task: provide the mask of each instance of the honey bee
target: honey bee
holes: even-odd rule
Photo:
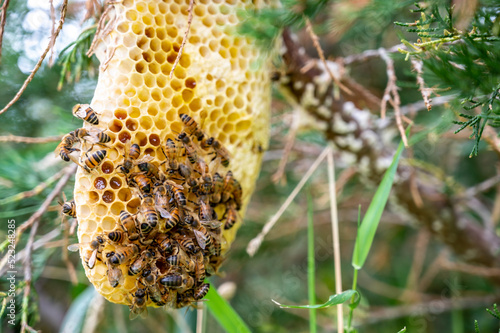
[[[130,141],[128,141],[125,149],[126,153],[124,156],[123,154],[124,160],[123,164],[119,165],[118,168],[120,172],[126,175],[126,174],[130,173],[134,166],[134,161],[138,159],[140,155],[140,147],[138,144],[134,144],[130,145]]]
[[[140,230],[141,234],[147,238],[151,238],[157,233],[155,232],[158,222],[158,216],[155,207],[154,199],[151,197],[145,197],[142,201],[141,208],[141,212],[145,220],[140,224]],[[146,237],[150,235],[152,237]]]
[[[181,217],[180,216],[180,212],[179,208],[175,207],[170,213],[170,217],[165,220],[165,230],[168,231],[175,227],[180,221]]]
[[[66,202],[63,204],[62,205],[62,213],[73,218],[76,218],[76,205],[73,199],[70,201]]]
[[[147,287],[149,296],[154,303],[158,306],[162,306],[167,304],[166,303],[163,299],[163,295],[159,288],[158,289],[157,283],[156,272],[152,272],[151,270],[145,270],[143,273],[143,279],[144,283]]]
[[[103,146],[107,146],[105,144],[111,141],[111,137],[102,131],[93,128],[89,129],[83,128],[79,128],[69,133],[77,137],[80,141],[89,142],[93,145],[92,146],[89,150],[92,150],[94,144],[98,144]]]
[[[238,213],[235,206],[232,201],[227,205],[227,206],[225,214],[226,220],[224,227],[225,230],[231,229],[237,221],[238,219]]]
[[[118,285],[122,285],[124,282],[124,277],[121,269],[119,266],[115,266],[111,265],[108,260],[107,265],[108,269],[107,270],[108,281],[113,288],[117,287]]]
[[[241,206],[242,200],[242,190],[241,186],[237,180],[233,177],[233,173],[230,171],[228,171],[224,179],[224,184],[222,194],[222,202],[226,202],[232,197],[236,205],[236,209],[239,210]]]
[[[155,207],[158,212],[159,212],[161,217],[167,219],[171,217],[171,213],[168,210],[168,202],[169,200],[167,196],[168,194],[167,188],[163,185],[161,185],[155,184],[154,192],[155,200]]]
[[[200,247],[204,250],[205,250],[205,248],[211,249],[209,248],[213,247],[212,240],[206,228],[199,223],[199,221],[191,216],[192,215],[188,215],[185,219],[185,223],[191,226],[194,233],[197,241]]]
[[[195,264],[195,274],[196,280],[198,283],[202,283],[204,280],[206,276],[206,273],[204,261],[204,257],[202,253],[200,253],[196,255]]]
[[[201,193],[204,194],[211,194],[212,190],[212,177],[207,163],[201,158],[198,161],[198,165],[200,169],[201,173],[202,184],[201,185]]]
[[[73,107],[73,108],[72,112],[74,116],[87,122],[93,125],[98,125],[99,121],[97,115],[93,109],[91,108],[89,104],[78,104]]]
[[[224,167],[228,167],[230,162],[230,155],[226,148],[217,140],[214,140],[216,139],[212,137],[207,140],[206,144],[214,149],[216,156],[220,158],[221,163]]]
[[[169,167],[172,170],[177,171],[179,168],[178,154],[178,150],[177,146],[173,140],[169,138],[168,138],[166,143],[166,147],[163,151],[163,152],[166,157],[168,161]]]
[[[181,121],[182,121],[185,127],[185,131],[190,135],[196,137],[198,141],[202,140],[204,136],[204,132],[200,129],[196,121],[186,114],[180,114]]]
[[[117,247],[113,253],[112,251],[113,254],[109,256],[108,261],[111,265],[115,266],[120,265],[133,259],[139,254],[140,250],[139,246],[135,244],[130,244],[126,246]]]
[[[198,250],[193,242],[191,238],[186,235],[183,235],[179,234],[175,236],[176,240],[183,249],[188,253],[193,254],[197,252],[198,252]]]
[[[95,265],[97,259],[101,260],[99,257],[101,254],[105,241],[101,236],[97,236],[95,239],[88,243],[82,243],[72,244],[67,247],[69,251],[75,252],[79,249],[84,246],[91,246],[85,252],[82,256],[89,269],[93,269]]]
[[[189,161],[193,165],[197,163],[198,159],[198,155],[195,147],[192,143],[191,139],[190,138],[187,134],[186,132],[181,132],[178,136],[176,140],[181,141],[185,149],[187,157]]]
[[[171,193],[173,193],[173,195],[178,205],[182,207],[186,206],[187,202],[186,197],[183,191],[184,188],[182,186],[170,181],[167,185],[167,190]]]
[[[213,177],[213,188],[212,193],[210,197],[210,201],[217,204],[221,202],[221,198],[224,185],[224,178],[221,177],[219,173],[216,172]]]
[[[144,172],[144,175],[149,178],[153,178],[160,179],[159,169],[154,164],[147,162],[143,162],[138,164],[139,169]]]
[[[61,141],[54,151],[55,154],[61,157],[62,160],[68,162],[71,160],[77,164],[79,164],[79,163],[76,158],[71,155],[72,152],[76,151],[80,151],[81,150],[77,148],[73,148],[73,147],[79,140],[79,138],[75,136],[73,132],[67,133],[69,134],[64,135]]]
[[[205,297],[209,290],[210,286],[210,284],[209,283],[205,283],[201,285],[194,291],[194,297],[196,300],[200,300]]]
[[[127,232],[128,238],[131,241],[137,240],[139,238],[139,234],[136,227],[136,223],[134,217],[130,215],[127,211],[123,210],[120,213],[119,219],[122,229]]]
[[[83,169],[90,173],[93,169],[100,165],[101,162],[103,161],[107,154],[107,150],[99,150],[94,152],[89,156],[87,152],[85,155],[85,159],[84,159],[82,164]]]
[[[181,293],[188,289],[192,288],[194,284],[194,280],[191,276],[187,275],[168,275],[166,276],[165,276],[160,279],[160,283],[167,287],[172,288],[178,289],[178,292]]]
[[[178,248],[173,240],[168,237],[164,234],[161,236],[164,237],[156,241],[158,242],[160,251],[165,255],[172,254],[177,254],[179,249]]]
[[[185,254],[184,251],[179,251],[178,255],[173,255],[169,257],[166,259],[167,263],[168,263],[173,266],[178,266],[182,265],[190,272],[194,272],[196,268],[196,264],[192,259],[191,261],[190,257]]]
[[[187,292],[180,294],[178,292],[175,307],[176,308],[180,308],[191,305],[194,302],[196,302],[196,299],[195,299],[192,291],[187,291]]]
[[[112,242],[118,244],[122,244],[125,240],[125,233],[119,230],[113,230],[107,234],[108,239]]]
[[[147,308],[146,304],[148,295],[147,294],[146,289],[142,288],[138,288],[134,294],[133,295],[132,299],[131,304],[129,307],[130,311],[129,318],[132,320],[136,318],[140,315],[142,318],[146,318],[148,314]]]
[[[128,185],[133,187],[137,187],[143,193],[147,194],[151,193],[151,191],[153,187],[153,183],[151,179],[145,175],[141,173],[136,173],[138,174],[132,174],[131,177],[127,178]]]
[[[145,249],[141,254],[130,266],[127,274],[132,276],[138,274],[144,270],[147,265],[149,265],[154,258],[155,254],[153,250],[149,249]]]
[[[198,201],[200,210],[199,217],[200,215],[200,219],[203,224],[208,226],[213,229],[220,227],[221,223],[215,219],[217,219],[216,213],[212,207],[201,197],[200,197]]]

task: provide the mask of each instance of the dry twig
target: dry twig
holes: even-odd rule
[[[295,111],[293,115],[292,123],[290,127],[290,130],[287,136],[285,145],[281,159],[277,171],[271,176],[271,180],[275,183],[277,183],[281,180],[286,185],[286,178],[284,177],[284,173],[290,152],[294,145],[297,132],[299,126],[298,111]]]
[[[77,168],[77,165],[73,164],[64,169],[64,174],[56,185],[52,191],[47,197],[38,210],[25,222],[17,229],[16,241],[18,241],[23,231],[32,225],[37,224],[41,217],[47,210],[53,200],[57,197],[71,177],[75,172]]]
[[[41,66],[44,60],[59,34],[61,30],[65,20],[67,9],[68,0],[63,0],[61,7],[61,12],[60,17],[59,24],[55,32],[51,37],[51,39],[48,44],[45,50],[38,61],[34,68],[30,74],[24,82],[22,86],[12,100],[1,110],[0,109],[0,114],[4,113],[7,110],[18,100],[25,90]]]
[[[43,143],[56,142],[61,140],[62,136],[40,137],[29,137],[10,135],[6,135],[4,136],[0,136],[0,142],[5,142],[26,143]]]
[[[55,10],[53,2],[53,0],[49,0],[50,10],[50,16],[52,25],[51,26],[51,36],[54,36],[55,30],[55,23],[56,25],[55,16]],[[51,39],[51,46],[50,44],[51,54],[49,60],[49,64],[50,68],[53,64],[54,60],[54,54],[55,48],[54,50],[55,39]]]
[[[175,69],[177,65],[181,58],[183,49],[187,41],[188,36],[190,29],[192,21],[193,15],[194,0],[190,0],[188,11],[188,25],[180,48],[175,61],[172,67],[171,71],[168,78],[172,79],[174,72]]]
[[[330,147],[326,147],[321,154],[315,161],[297,185],[292,192],[287,198],[278,211],[264,226],[261,232],[254,238],[250,241],[247,247],[247,253],[251,256],[255,255],[259,248],[264,238],[273,227],[281,216],[291,203],[310,177],[330,151]]]
[[[95,34],[88,51],[87,50],[86,56],[90,57],[94,54],[97,41],[103,39],[111,30],[112,25],[113,21],[106,22],[108,15],[112,8],[113,3],[114,5],[118,1],[106,1],[106,8],[101,15],[97,26]],[[111,59],[108,59],[108,63],[109,61]]]
[[[421,60],[418,60],[414,58],[412,58],[411,63],[414,70],[416,71],[417,75],[416,79],[419,87],[419,91],[420,91],[427,109],[429,111],[431,110],[432,106],[432,100],[430,97],[432,90],[431,88],[427,88],[426,89],[424,80],[422,76],[423,72],[423,64]]]
[[[319,43],[319,39],[318,37],[314,32],[310,21],[309,18],[306,18],[306,29],[310,36],[316,49],[321,60],[325,68],[333,82],[335,82],[339,88],[343,90],[346,94],[351,95],[353,94],[351,90],[341,83],[339,79],[334,76],[324,56],[323,50],[322,49]]]
[[[394,67],[394,63],[383,48],[380,48],[379,50],[381,58],[385,61],[388,80],[384,95],[382,99],[381,108],[381,117],[385,118],[387,102],[392,103],[390,104],[394,107],[396,123],[405,147],[409,147],[408,143],[404,128],[402,123],[400,105],[400,99],[397,89],[395,71]]]
[[[6,21],[6,16],[7,10],[10,0],[4,0],[4,1],[0,9],[0,60],[1,58],[4,29]]]

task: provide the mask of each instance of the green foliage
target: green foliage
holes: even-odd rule
[[[219,295],[214,287],[211,287],[205,298],[209,301],[206,303],[209,311],[215,318],[219,324],[223,327],[226,332],[238,332],[242,333],[251,332],[246,324],[228,302]]]
[[[500,312],[497,307],[497,306],[496,302],[493,306],[493,310],[487,309],[486,310],[487,312],[498,320],[500,321]],[[475,333],[480,333],[478,321],[476,320],[474,321]],[[499,331],[500,333],[500,330]]]
[[[404,147],[403,142],[401,142],[390,166],[385,173],[383,178],[374,196],[358,230],[352,261],[352,266],[357,270],[361,269],[365,262],[371,247],[373,240],[390,193],[400,157]]]
[[[339,294],[331,295],[328,300],[328,301],[322,304],[310,305],[285,305],[277,302],[273,300],[273,302],[282,308],[288,308],[309,309],[320,309],[325,308],[344,303],[344,302],[348,301],[351,297],[356,296],[359,304],[360,297],[358,292],[354,290],[347,290]]]
[[[61,90],[65,79],[67,83],[78,82],[84,69],[88,72],[90,77],[94,76],[95,69],[95,65],[93,62],[91,57],[88,57],[86,53],[89,49],[96,31],[96,26],[93,26],[82,31],[82,32],[75,41],[67,45],[60,53],[58,62],[61,66],[60,78],[56,89]]]
[[[304,26],[306,18],[312,19],[319,13],[324,10],[331,0],[282,0],[280,8],[265,8],[251,12],[249,11],[241,11],[239,14],[245,19],[239,27],[239,33],[245,34],[254,37],[263,49],[269,50],[273,49],[276,39],[284,28],[291,28],[298,29]]]
[[[424,65],[424,76],[426,84],[440,89],[461,99],[463,109],[468,112],[460,112],[460,116],[467,119],[463,121],[459,120],[453,122],[461,126],[456,132],[457,133],[468,127],[472,129],[472,137],[475,141],[470,157],[477,155],[480,140],[485,126],[500,127],[500,108],[498,98],[500,75],[500,58],[499,15],[500,5],[496,3],[486,4],[478,9],[468,29],[463,31],[456,28],[452,9],[448,5],[442,6],[440,2],[429,2],[417,6],[416,12],[421,14],[420,20],[410,23],[404,23],[396,22],[396,24],[405,27],[408,32],[416,34],[419,39],[417,43],[411,43],[403,38],[402,42],[407,46],[408,50],[401,50],[407,57],[413,57],[422,61]]]

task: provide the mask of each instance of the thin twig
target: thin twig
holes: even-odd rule
[[[431,88],[426,88],[425,86],[425,82],[423,78],[423,64],[421,60],[418,60],[412,57],[411,62],[413,68],[416,72],[417,73],[416,80],[419,87],[419,91],[420,91],[425,104],[428,111],[430,111],[432,107],[432,100],[430,97],[432,90]]]
[[[318,158],[317,158],[286,200],[275,215],[265,224],[261,232],[254,238],[250,241],[247,247],[247,253],[251,256],[255,255],[259,248],[264,238],[272,228],[300,191],[310,177],[330,151],[330,147],[326,147]]]
[[[64,174],[65,170],[63,169],[43,182],[37,185],[36,187],[31,190],[19,193],[7,198],[0,200],[0,205],[2,205],[13,202],[22,200],[39,194],[51,184],[61,177]]]
[[[170,73],[169,78],[172,79],[174,72],[175,69],[182,55],[182,52],[187,40],[191,25],[193,16],[193,12],[194,0],[190,0],[188,11],[188,25],[184,35],[182,43]]]
[[[346,94],[351,95],[353,94],[351,90],[341,83],[339,79],[334,76],[330,69],[324,56],[324,53],[320,45],[318,36],[314,33],[311,22],[310,22],[309,18],[306,18],[305,23],[306,21],[306,30],[309,34],[311,38],[321,60],[326,70],[333,82],[335,82],[339,88],[343,90]]]
[[[376,58],[381,56],[380,52],[380,48],[376,50],[367,50],[361,53],[348,56],[344,57],[342,61],[346,65],[350,65],[357,62],[365,62],[370,59],[372,58]],[[403,44],[399,44],[385,50],[386,53],[399,53],[399,49],[406,49],[406,46]]]
[[[108,33],[110,29],[105,29],[106,23],[106,19],[109,13],[112,8],[111,5],[117,3],[114,1],[107,1],[106,4],[106,8],[101,15],[98,23],[97,26],[95,34],[90,46],[86,54],[89,58],[90,57],[94,54],[96,45],[98,40],[101,40]],[[111,22],[110,20],[107,25],[110,26]]]
[[[29,137],[10,135],[6,135],[4,136],[0,136],[0,142],[5,142],[26,143],[43,143],[56,142],[61,140],[62,136],[40,137]]]
[[[416,294],[412,292],[419,292],[418,287],[418,282],[423,268],[426,255],[427,251],[427,247],[430,239],[429,233],[424,229],[422,229],[418,233],[414,248],[414,253],[411,268],[407,278],[406,287],[407,288],[403,294],[401,295],[400,300],[408,302],[414,300],[413,298]],[[408,293],[409,290],[413,293]]]
[[[332,230],[333,249],[335,274],[335,286],[336,294],[342,294],[342,284],[341,263],[340,248],[337,204],[335,178],[335,167],[332,148],[330,149],[327,156],[328,166],[329,191],[330,195],[330,207]],[[343,320],[343,303],[337,304],[337,328],[338,332],[342,332],[344,327]]]
[[[49,207],[52,201],[57,197],[71,177],[75,172],[77,168],[77,165],[73,164],[64,169],[64,174],[56,185],[52,191],[47,197],[38,210],[25,222],[17,229],[17,234],[16,236],[18,241],[23,231],[35,223],[38,223],[41,217],[46,211]]]
[[[289,154],[293,147],[295,140],[300,121],[299,118],[298,110],[294,112],[291,126],[290,127],[290,131],[287,135],[286,142],[280,162],[277,171],[271,176],[271,180],[275,183],[278,183],[281,179],[283,182],[283,184],[286,184],[286,179],[284,175],[285,168],[287,163]]]
[[[386,64],[386,69],[388,80],[387,84],[381,104],[381,117],[385,118],[387,102],[392,103],[390,104],[394,107],[396,123],[399,131],[403,142],[406,148],[409,146],[404,127],[403,126],[401,116],[402,116],[400,106],[400,98],[398,92],[397,93],[398,88],[396,84],[396,78],[395,74],[394,63],[383,48],[379,49],[381,59],[382,58]]]
[[[196,325],[196,333],[203,333],[203,325],[204,309],[202,305],[200,304],[203,302],[198,302],[197,316]]]
[[[1,59],[2,48],[4,29],[6,21],[6,16],[7,10],[10,0],[4,0],[4,1],[1,8],[0,9],[0,53],[0,61]]]
[[[441,267],[449,270],[456,271],[468,274],[484,277],[500,277],[500,268],[492,268],[479,266],[456,262],[452,262],[446,257],[441,263]]]
[[[44,60],[59,34],[61,30],[65,20],[67,9],[68,0],[63,0],[63,3],[61,7],[61,15],[58,26],[56,30],[54,35],[52,35],[50,40],[45,50],[32,71],[25,81],[20,89],[11,101],[1,110],[0,109],[0,114],[4,113],[8,109],[18,100],[25,90],[41,66]]]

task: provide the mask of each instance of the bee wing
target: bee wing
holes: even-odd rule
[[[84,119],[86,117],[87,113],[84,107],[82,106],[81,106],[75,110],[74,111],[74,115],[79,118],[82,119]]]
[[[202,232],[195,229],[193,230],[198,243],[201,248],[204,249],[206,248],[206,242],[204,234]]]
[[[141,162],[145,163],[148,162],[152,161],[154,158],[153,156],[149,155],[145,155],[141,158]]]
[[[83,245],[79,243],[74,243],[76,244],[72,244],[67,247],[68,250],[72,252],[77,252],[80,248]]]
[[[160,213],[161,217],[167,219],[167,218],[171,218],[172,216],[167,210],[160,206],[156,206],[156,210]]]
[[[91,269],[93,269],[95,265],[97,257],[97,249],[93,251],[91,256],[88,262],[88,267]]]
[[[203,225],[208,227],[212,229],[216,229],[222,226],[222,222],[220,222],[216,220],[202,220],[199,222]]]

